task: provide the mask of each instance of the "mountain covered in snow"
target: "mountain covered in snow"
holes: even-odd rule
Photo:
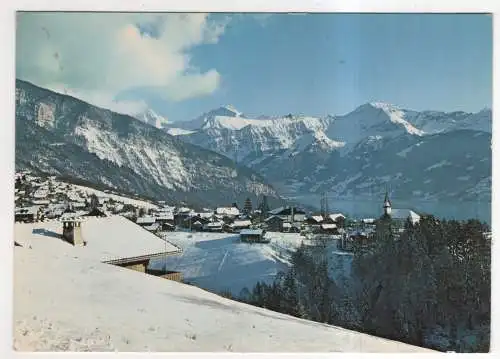
[[[143,122],[150,125],[160,129],[165,127],[168,123],[168,120],[151,109],[147,109],[147,110],[141,113],[136,114],[134,117]]]
[[[156,199],[178,201],[201,205],[221,205],[244,201],[248,195],[255,202],[257,197],[266,194],[272,200],[277,197],[276,191],[264,181],[262,177],[245,167],[237,165],[225,156],[184,142],[132,117],[96,107],[72,97],[59,94],[17,79],[16,84],[16,168],[80,179]]]
[[[437,200],[450,198],[462,200],[491,200],[491,133],[492,111],[487,108],[477,113],[424,111],[409,110],[385,103],[374,102],[365,104],[344,115],[319,117],[295,116],[247,118],[237,111],[221,108],[207,113],[192,121],[173,123],[180,139],[217,152],[258,171],[278,188],[291,195],[327,191],[337,197],[350,198],[358,196],[381,196],[389,186],[395,197],[402,199],[419,198]]]

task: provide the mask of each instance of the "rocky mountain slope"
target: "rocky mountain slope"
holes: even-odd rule
[[[249,195],[253,200],[264,194],[277,199],[277,192],[257,174],[245,167],[237,165],[226,157],[179,140],[154,127],[130,117],[96,107],[72,97],[52,92],[17,79],[16,84],[16,167],[44,173],[74,177],[162,200],[182,200],[192,204],[220,205],[229,204],[236,201],[241,202]]]
[[[257,170],[278,188],[291,195],[328,191],[332,196],[347,198],[380,196],[389,188],[395,197],[402,199],[426,199],[433,200],[448,199],[472,201],[491,201],[491,110],[486,109],[477,113],[424,111],[420,112],[404,109],[384,103],[368,103],[343,116],[328,116],[321,118],[288,115],[280,118],[249,119],[225,108],[214,110],[193,121],[174,123],[171,127],[177,127],[180,139],[215,151]]]

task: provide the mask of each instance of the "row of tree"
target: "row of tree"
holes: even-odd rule
[[[397,233],[390,218],[385,216],[378,220],[374,236],[369,244],[355,246],[350,273],[344,273],[335,264],[340,256],[330,256],[331,246],[323,242],[313,246],[301,246],[292,256],[292,266],[287,273],[280,274],[273,284],[258,283],[251,291],[244,290],[239,299],[251,304],[303,318],[336,325],[424,347],[461,352],[484,352],[489,350],[491,289],[491,239],[483,233],[490,230],[487,225],[476,220],[462,222],[439,220],[432,216],[424,216],[416,226],[408,222],[403,233]]]

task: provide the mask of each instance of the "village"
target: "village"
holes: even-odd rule
[[[291,205],[269,209],[265,196],[255,208],[248,198],[240,208],[237,203],[212,209],[204,208],[197,210],[183,205],[169,205],[161,201],[157,203],[121,196],[108,190],[101,191],[60,181],[53,177],[42,178],[27,172],[19,172],[15,178],[15,221],[28,223],[52,221],[62,221],[77,218],[119,216],[125,217],[148,231],[162,238],[165,233],[174,231],[191,232],[232,233],[239,235],[242,242],[252,242],[269,243],[267,232],[296,233],[308,240],[320,239],[334,242],[339,250],[351,251],[356,241],[364,242],[370,239],[375,229],[375,218],[350,218],[341,213],[330,213],[327,205],[322,207],[321,211],[309,213],[297,206]],[[396,225],[396,232],[404,231],[404,224],[408,219],[415,224],[421,217],[410,209],[393,209],[387,193],[382,206],[385,213],[389,214]]]
[[[37,176],[29,172],[20,172],[15,176],[15,223],[14,234],[16,283],[14,290],[16,299],[14,348],[36,350],[51,342],[60,344],[50,350],[113,350],[137,350],[139,342],[146,347],[171,350],[171,341],[158,341],[151,329],[145,332],[111,325],[110,312],[143,312],[140,302],[131,298],[124,301],[123,293],[135,293],[142,298],[156,298],[153,306],[160,309],[165,296],[174,310],[184,305],[177,295],[181,293],[195,303],[182,316],[169,311],[160,317],[177,322],[175,329],[169,329],[157,318],[150,317],[143,325],[154,323],[164,331],[186,337],[179,342],[180,348],[204,348],[209,344],[196,339],[197,333],[205,333],[206,327],[198,323],[195,334],[189,334],[190,323],[209,314],[210,307],[205,304],[207,300],[240,310],[249,311],[250,306],[232,301],[221,303],[228,298],[236,298],[259,282],[272,283],[278,274],[289,267],[292,253],[302,245],[312,245],[320,240],[328,246],[330,254],[330,269],[333,279],[341,271],[349,271],[353,243],[371,239],[376,220],[368,218],[354,220],[341,213],[325,213],[326,205],[316,214],[292,205],[269,209],[265,197],[254,207],[248,198],[240,208],[236,203],[214,208],[191,209],[183,203],[176,205],[125,196],[110,190],[103,191],[66,182],[54,177]],[[76,331],[85,331],[84,339],[74,340],[64,334],[65,318],[70,312],[61,309],[56,303],[78,301],[80,310],[95,313],[96,299],[84,300],[78,293],[101,293],[105,286],[106,298],[117,303],[112,308],[104,304],[99,319],[88,313],[90,326],[80,321],[71,322]],[[220,312],[226,324],[237,318],[235,325],[239,328],[243,319],[225,310]],[[219,341],[213,344],[222,351],[233,351],[232,345]],[[261,339],[272,337],[254,330],[254,325],[246,332]],[[246,319],[258,324],[260,315],[269,315],[266,310],[258,315],[252,314]],[[302,342],[298,330],[287,342]],[[281,325],[279,319],[267,319],[267,325]],[[384,206],[386,213],[392,211],[387,197]],[[48,290],[48,281],[62,290]],[[324,327],[317,329],[326,332],[336,329]],[[362,334],[352,332],[351,336],[361,339]],[[309,324],[297,323],[299,329]],[[115,334],[104,336],[101,331]],[[93,332],[87,333],[90,327],[95,328]],[[36,296],[35,307],[31,304]],[[88,289],[80,288],[84,284]]]

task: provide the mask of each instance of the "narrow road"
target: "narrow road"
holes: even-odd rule
[[[227,249],[226,251],[223,258],[222,259],[220,263],[218,268],[218,272],[220,272],[224,263],[229,252]]]

